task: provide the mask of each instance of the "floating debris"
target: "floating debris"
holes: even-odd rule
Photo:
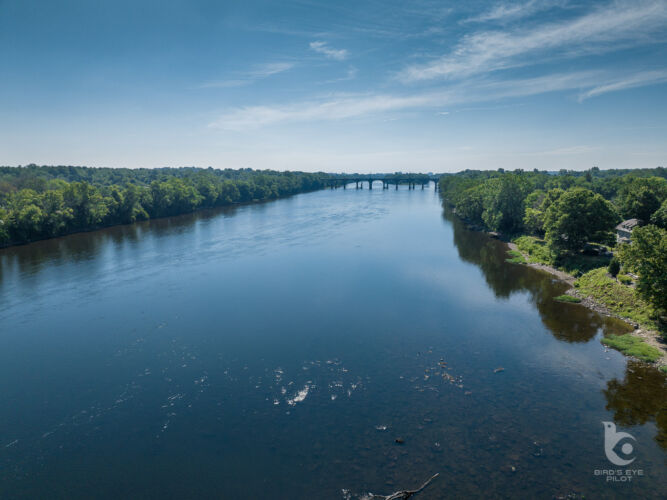
[[[503,367],[499,367],[495,369],[492,371],[495,373],[503,372],[504,370],[504,368]]]
[[[388,427],[387,425],[379,425],[375,426],[375,429],[379,431],[385,431],[389,428]]]
[[[405,440],[403,438],[399,437],[395,439],[395,443],[397,444],[401,444],[401,445],[405,443]]]

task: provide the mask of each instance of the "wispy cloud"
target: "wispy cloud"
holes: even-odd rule
[[[205,82],[198,87],[202,88],[225,88],[238,87],[252,84],[256,81],[287,71],[293,68],[295,64],[291,62],[275,62],[255,66],[252,70],[235,74],[235,78],[221,80],[209,81]]]
[[[252,129],[285,122],[322,121],[338,120],[357,117],[385,112],[411,108],[420,108],[428,105],[434,101],[434,96],[430,95],[398,96],[390,95],[355,95],[334,97],[330,99],[298,102],[287,105],[275,106],[250,106],[237,109],[225,114],[209,126],[231,130],[241,130]]]
[[[600,85],[580,94],[579,99],[580,102],[592,97],[595,97],[610,92],[667,82],[667,69],[660,71],[649,71],[638,73],[627,78],[618,81]]]
[[[340,61],[345,60],[349,54],[347,50],[343,49],[336,49],[329,47],[327,43],[323,41],[314,41],[309,44],[309,48],[316,52],[324,55],[328,58]]]
[[[465,36],[452,52],[426,64],[409,66],[400,73],[398,78],[406,83],[444,78],[451,79],[543,62],[538,56],[548,52],[548,57],[576,57],[588,54],[603,53],[625,47],[664,41],[667,23],[667,3],[663,0],[639,1],[631,2],[625,1],[615,2],[576,19],[543,25],[528,29],[522,28],[503,31],[482,31]]]
[[[532,78],[490,81],[483,80],[467,81],[444,90],[417,93],[408,95],[373,94],[342,95],[319,99],[302,101],[284,105],[266,106],[249,106],[230,110],[208,125],[213,128],[242,131],[283,123],[340,120],[400,111],[431,109],[436,112],[445,108],[458,105],[524,97],[560,91],[583,91],[586,98],[629,87],[655,84],[667,81],[667,74],[659,71],[627,75],[612,74],[600,71],[583,71],[579,72],[552,74]]]
[[[566,3],[562,0],[529,0],[524,2],[501,3],[495,6],[490,10],[478,15],[463,20],[462,23],[476,23],[491,22],[502,23],[514,21],[531,16],[540,11],[555,7],[562,6]]]

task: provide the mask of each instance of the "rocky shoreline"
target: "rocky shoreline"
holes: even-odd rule
[[[565,293],[581,300],[579,304],[603,315],[617,318],[629,324],[634,329],[630,334],[639,338],[648,344],[658,349],[662,354],[661,358],[654,363],[657,367],[667,367],[667,346],[661,339],[660,333],[654,330],[642,328],[639,324],[612,312],[606,305],[580,293],[574,286],[575,277],[565,272],[544,264],[534,263],[529,263],[529,257],[518,249],[517,245],[511,242],[506,242],[509,249],[520,253],[526,261],[527,266],[544,271],[553,275],[571,287]]]

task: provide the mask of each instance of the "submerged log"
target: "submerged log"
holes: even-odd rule
[[[406,490],[398,491],[389,495],[382,495],[370,494],[367,498],[370,500],[376,499],[389,500],[403,500],[408,499],[422,491],[436,478],[440,475],[437,472],[417,489],[413,490]]]

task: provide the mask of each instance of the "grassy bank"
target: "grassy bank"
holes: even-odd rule
[[[608,274],[606,268],[598,268],[583,275],[575,281],[575,287],[579,294],[590,297],[596,301],[603,304],[613,313],[621,317],[626,318],[645,327],[653,330],[657,329],[654,312],[650,305],[640,298],[635,289],[631,286],[622,284]]]
[[[553,298],[558,301],[573,303],[581,302],[584,298],[603,306],[614,315],[639,325],[645,330],[658,331],[658,326],[653,308],[641,298],[632,284],[632,279],[628,276],[620,274],[617,279],[608,274],[607,267],[610,257],[582,255],[567,256],[556,259],[551,253],[543,240],[530,236],[522,236],[512,240],[518,250],[512,250],[508,252],[512,257],[508,262],[538,264],[554,271],[562,271],[578,279],[574,280],[575,296],[563,295]],[[631,333],[620,336],[613,336],[603,339],[603,343],[629,356],[633,356],[648,362],[659,362],[661,370],[667,371],[664,352]],[[666,338],[664,331],[661,337]]]
[[[554,300],[562,302],[571,303],[580,303],[582,300],[578,297],[573,296],[569,295],[562,295],[555,297]]]
[[[657,330],[658,326],[655,319],[655,313],[653,309],[646,301],[641,298],[634,287],[630,286],[632,282],[631,278],[625,275],[619,275],[617,279],[610,276],[606,267],[610,259],[605,256],[573,255],[557,259],[551,254],[544,241],[538,238],[530,236],[522,236],[513,240],[520,252],[510,251],[512,257],[511,262],[521,262],[515,254],[521,255],[527,262],[545,265],[560,270],[577,277],[574,284],[579,296],[588,297],[603,305],[612,313],[620,317],[625,318],[648,329]],[[572,301],[572,296],[561,296],[566,298],[559,297],[555,300]]]
[[[654,362],[661,358],[661,352],[656,348],[647,344],[640,339],[630,334],[620,335],[621,336],[612,335],[603,339],[602,338],[602,343],[619,351],[626,355],[631,356],[649,362]]]
[[[518,264],[524,264],[527,262],[522,253],[518,251],[514,250],[510,250],[507,252],[509,256],[510,254],[510,258],[506,259],[507,262]]]

